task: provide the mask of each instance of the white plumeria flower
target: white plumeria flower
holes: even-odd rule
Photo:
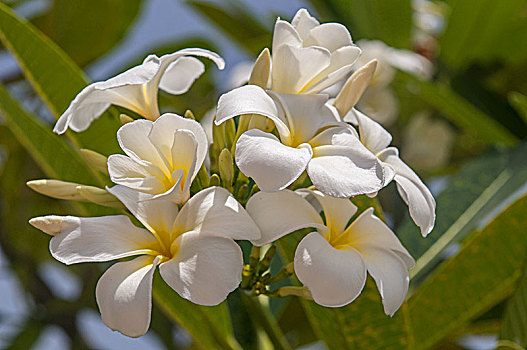
[[[116,263],[107,270],[98,281],[96,289],[96,298],[104,323],[109,327],[131,337],[143,336],[149,328],[151,309],[152,278],[157,265],[164,281],[182,297],[200,305],[216,305],[223,301],[240,283],[243,263],[242,251],[234,239],[258,239],[260,235],[259,229],[240,204],[224,188],[210,187],[196,194],[178,212],[178,206],[170,201],[155,199],[150,195],[118,185],[108,190],[119,199],[147,229],[137,227],[124,215],[85,218],[69,216],[48,216],[30,219],[30,224],[54,237],[50,240],[50,251],[54,258],[66,264],[109,261],[121,258],[140,255],[132,260]]]
[[[337,121],[336,111],[326,104],[328,95],[279,94],[272,91],[266,92],[256,85],[248,85],[220,96],[215,123],[220,124],[226,120],[235,116],[245,114],[257,114],[270,118],[275,124],[280,138],[257,129],[252,129],[242,134],[236,143],[235,160],[240,170],[247,176],[252,177],[260,189],[267,191],[277,191],[287,187],[306,171],[314,185],[323,192],[336,197],[347,197],[376,191],[384,186],[384,176],[382,167],[377,159],[360,143],[355,130],[344,123]]]
[[[164,197],[179,204],[183,203],[190,197],[190,186],[204,161],[207,154],[208,144],[207,137],[201,125],[192,119],[182,117],[176,114],[166,113],[153,122],[149,120],[138,120],[123,125],[117,132],[118,141],[126,156],[118,154],[108,157],[108,170],[112,181],[117,184],[126,186],[138,191],[151,194],[158,198]]]
[[[362,113],[353,108],[347,116],[349,121],[359,126],[360,140],[372,153],[382,161],[385,174],[393,173],[387,177],[386,186],[393,179],[397,184],[398,191],[404,201],[408,205],[410,215],[416,225],[420,227],[422,236],[426,236],[433,229],[435,221],[435,209],[436,205],[435,200],[430,191],[415,172],[400,159],[398,149],[394,147],[389,147],[392,139],[391,135],[381,125]],[[349,119],[353,116],[354,120]]]
[[[300,9],[294,17],[291,23],[278,19],[275,24],[272,47],[272,67],[270,89],[280,93],[298,93],[313,94],[321,91],[342,79],[352,70],[352,66],[361,53],[360,49],[353,44],[351,36],[346,27],[337,23],[327,23],[321,24],[304,9]]]
[[[262,239],[252,241],[256,246],[264,245],[299,229],[313,227],[318,231],[307,234],[300,242],[295,252],[294,267],[297,277],[310,291],[315,302],[321,305],[331,307],[339,307],[350,303],[360,294],[366,282],[367,272],[374,278],[382,298],[385,313],[392,316],[402,304],[408,291],[409,276],[408,270],[414,266],[414,260],[401,244],[393,232],[377,217],[373,213],[373,208],[367,209],[347,227],[348,222],[358,209],[347,199],[329,197],[318,191],[298,190],[303,195],[287,190],[271,193],[259,192],[252,197],[247,204],[247,210],[261,230]],[[324,212],[325,222],[316,210],[302,195],[314,196]]]
[[[157,100],[158,88],[172,94],[184,94],[192,84],[204,71],[204,64],[192,56],[200,56],[210,58],[220,69],[224,69],[224,60],[217,54],[207,50],[195,48],[189,48],[159,57],[151,55],[146,58],[141,65],[132,68],[108,80],[91,84],[82,90],[71,103],[67,110],[61,115],[54,128],[54,132],[62,134],[69,128],[75,131],[79,132],[87,129],[93,120],[97,118],[112,104],[127,108],[150,120],[156,120],[159,116],[159,112]]]

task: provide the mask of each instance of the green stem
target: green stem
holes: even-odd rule
[[[294,272],[294,266],[293,262],[292,262],[282,268],[277,274],[269,279],[265,282],[266,285],[270,285],[281,281],[291,276]]]
[[[268,309],[262,306],[260,302],[257,297],[253,297],[243,293],[243,299],[248,308],[253,320],[260,326],[263,328],[268,335],[275,348],[279,350],[292,350],[292,348],[286,339],[282,331],[278,325],[276,321]]]

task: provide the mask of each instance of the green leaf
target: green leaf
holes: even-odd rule
[[[441,252],[451,243],[459,240],[476,228],[480,221],[500,208],[503,202],[521,188],[527,180],[527,164],[523,161],[527,146],[526,142],[511,150],[503,150],[495,151],[480,157],[467,164],[455,175],[449,178],[444,191],[437,196],[437,207],[436,226],[429,236],[422,238],[416,225],[408,217],[397,230],[400,239],[417,261],[416,266],[411,272],[414,278],[421,277],[428,272],[441,257]]]
[[[16,57],[25,75],[39,95],[57,118],[64,111],[75,96],[87,83],[83,73],[63,51],[28,22],[16,16],[14,12],[5,5],[0,2],[0,39]],[[116,115],[110,119],[107,112],[100,117],[86,132],[78,135],[79,143],[82,147],[93,149],[106,154],[115,153],[119,150],[116,140],[115,132],[120,125]]]
[[[515,109],[522,118],[525,124],[527,125],[527,96],[524,95],[518,92],[511,92],[508,94],[508,98],[509,102]]]
[[[412,349],[428,349],[470,320],[478,316],[503,299],[509,294],[522,274],[527,256],[527,238],[524,219],[527,214],[527,195],[510,206],[481,231],[476,232],[465,241],[459,253],[446,261],[419,287],[408,302]]]
[[[259,19],[255,18],[253,14],[240,4],[232,5],[225,9],[217,6],[209,2],[193,1],[186,2],[213,23],[220,29],[230,38],[250,53],[255,56],[259,54],[263,47],[270,45],[272,37],[269,29],[259,23]]]
[[[514,342],[523,347],[527,347],[527,275],[525,270],[523,275],[519,282],[518,286],[512,297],[508,300],[505,313],[503,317],[503,322],[499,338],[502,340],[508,340]]]
[[[321,306],[311,301],[303,299],[301,301],[310,323],[317,337],[325,342],[329,349],[398,349],[405,348],[408,341],[406,334],[406,321],[404,313],[404,305],[393,317],[385,316],[380,295],[372,279],[368,278],[366,285],[360,296],[354,301],[346,306],[338,308],[330,308]],[[276,242],[285,261],[289,262],[293,260],[296,248],[301,239],[311,230],[302,230],[286,236]],[[296,284],[300,285],[299,280],[293,279]]]
[[[156,303],[169,317],[187,330],[195,342],[199,344],[203,349],[215,349],[220,347],[224,349],[241,349],[234,337],[228,309],[226,301],[216,306],[202,306],[194,304],[182,298],[163,281],[160,276],[156,275],[153,288],[153,298]]]
[[[446,0],[450,8],[446,29],[439,41],[441,59],[450,66],[456,68],[461,68],[475,61],[486,63],[490,63],[497,59],[505,60],[509,63],[522,62],[527,56],[527,22],[525,18],[525,8],[527,4],[526,0],[503,0],[499,1],[487,0]]]
[[[107,53],[122,39],[141,9],[142,0],[78,0],[74,1],[66,0],[54,0],[51,8],[42,15],[30,21],[57,44],[80,66],[84,66]]]
[[[332,20],[336,18],[340,22],[348,27],[354,39],[378,39],[393,47],[411,49],[412,14],[411,1],[406,0],[310,0],[317,9],[323,9],[323,13],[331,13],[327,20]]]
[[[439,111],[447,118],[455,124],[466,133],[475,137],[482,142],[492,144],[501,144],[512,145],[517,142],[517,137],[498,122],[475,107],[455,92],[447,85],[443,83],[434,83],[422,81],[410,75],[401,72],[401,74],[406,80],[410,90],[418,97]]]

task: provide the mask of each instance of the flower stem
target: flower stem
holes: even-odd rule
[[[267,294],[270,297],[279,297],[292,296],[290,295],[302,297],[309,300],[313,300],[312,297],[311,293],[306,287],[286,286],[287,287],[282,287],[273,291]]]
[[[266,285],[270,285],[281,281],[291,276],[294,272],[294,266],[293,262],[292,262],[282,268],[278,273],[267,280],[265,282]]]

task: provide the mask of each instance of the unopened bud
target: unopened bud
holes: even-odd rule
[[[68,216],[64,216],[48,215],[50,216],[37,217],[30,219],[29,222],[32,226],[50,235],[54,236],[64,231],[72,228],[78,225],[79,219],[74,217]]]
[[[272,258],[273,258],[276,252],[276,247],[275,245],[271,245],[271,247],[265,252],[264,256],[260,262],[258,270],[259,270],[259,273],[262,273],[268,270],[270,266]]]
[[[264,131],[265,131],[267,124],[267,120],[268,118],[261,115],[252,115],[249,124],[248,129],[258,129]]]
[[[236,127],[234,119],[231,118],[224,122],[225,126],[225,139],[226,147],[230,150],[234,142],[236,135]]]
[[[129,116],[125,114],[120,114],[120,117],[119,115],[120,120],[123,125],[134,121],[134,119]]]
[[[105,189],[103,189],[91,186],[79,185],[77,188],[78,193],[87,201],[106,206],[115,208],[124,209],[124,205],[114,196]]]
[[[87,149],[80,149],[81,154],[88,164],[94,168],[95,169],[104,173],[108,175],[107,158],[107,157],[101,154],[91,150]]]
[[[268,82],[270,73],[271,65],[271,59],[269,49],[265,48],[260,54],[256,60],[249,80],[249,84],[256,85],[266,89]]]
[[[219,186],[221,182],[220,177],[216,174],[212,174],[209,185],[212,187],[213,186]]]
[[[42,179],[38,180],[33,180],[26,183],[28,187],[35,191],[39,193],[53,198],[69,200],[76,200],[85,201],[85,199],[78,193],[77,188],[80,185],[76,183],[62,181],[58,180],[48,179]]]
[[[233,162],[233,158],[230,152],[226,147],[221,152],[218,159],[219,165],[219,170],[221,179],[223,182],[224,187],[228,189],[232,189],[232,184],[234,175]]]
[[[221,125],[216,125],[216,123],[213,123],[213,129],[212,127],[213,135],[213,143],[221,149],[226,146],[225,137],[225,123],[219,124]]]
[[[192,111],[190,110],[186,110],[184,114],[184,117],[190,119],[195,120],[195,117]]]
[[[356,104],[369,84],[374,74],[377,64],[377,60],[374,59],[367,63],[352,74],[346,82],[337,96],[335,100],[334,105],[343,118]]]

